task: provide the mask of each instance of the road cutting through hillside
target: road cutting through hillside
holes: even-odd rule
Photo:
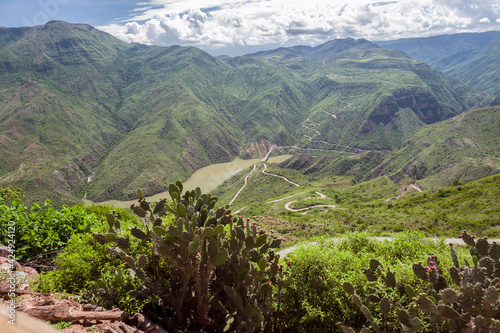
[[[339,208],[335,205],[316,205],[308,207],[297,209],[291,208],[290,206],[295,200],[289,202],[285,204],[284,208],[292,212],[299,212],[307,210],[311,208],[320,207],[322,207]],[[261,173],[268,175],[280,178],[295,186],[299,187],[302,186],[298,184],[283,176],[270,173],[266,171],[267,167],[266,163],[264,163],[263,162],[264,168]],[[302,193],[295,194],[288,197],[275,200],[269,201],[266,203],[270,203],[279,201],[287,199],[297,195],[305,193],[306,192],[300,192]],[[315,193],[319,195],[319,199],[323,199],[327,196],[317,191]],[[308,200],[307,199],[315,198],[317,197],[309,197],[304,199]]]
[[[410,189],[413,189],[419,192],[423,192],[419,185],[415,183],[412,183],[405,187],[401,192],[401,194],[387,199],[384,201],[388,201],[392,199],[399,199],[403,197]]]
[[[264,167],[264,170],[263,168],[262,173],[272,176],[278,177],[281,178],[295,186],[300,186],[300,185],[294,182],[283,176],[270,173],[266,171],[267,167],[266,163],[263,163]]]
[[[303,208],[295,209],[290,207],[291,204],[297,200],[295,200],[289,202],[285,204],[284,208],[292,212],[299,212],[307,210],[311,208],[320,207],[322,207],[339,208],[335,205],[315,205]],[[283,176],[270,173],[266,171],[267,167],[266,163],[264,163],[264,168],[262,171],[262,173],[272,176],[278,177],[283,179],[288,182],[298,187],[300,186],[300,185],[294,182]],[[327,196],[317,191],[315,193],[319,195],[320,197],[316,199],[323,199]],[[280,199],[271,201],[268,201],[268,203],[275,202],[298,195],[299,194],[295,194],[295,195]],[[308,200],[307,199],[317,198],[315,197],[309,197],[304,199]],[[301,194],[305,193],[306,192],[302,192]]]
[[[311,208],[320,207],[339,208],[335,205],[316,205],[308,207],[296,209],[290,207],[291,204],[297,200],[289,202],[285,204],[284,208],[292,212],[299,212],[307,210]],[[278,177],[295,186],[300,187],[301,185],[292,181],[284,176],[273,174],[267,171],[267,163],[263,162],[264,168],[261,173],[271,176]],[[252,169],[247,175],[244,180],[244,184],[238,191],[229,203],[230,206],[237,198],[241,192],[245,187],[247,185],[249,176],[256,170],[257,164],[255,164]],[[267,203],[277,202],[283,200],[305,193],[304,191],[300,193],[296,194],[283,198],[275,200],[269,201]],[[315,197],[309,197],[305,198],[306,200],[314,198],[321,199],[325,199],[327,196],[317,191],[315,193],[319,195],[319,198]],[[263,161],[265,161],[271,152],[276,146],[272,145],[269,151],[264,158]],[[242,207],[236,212],[239,212],[246,207]]]
[[[286,209],[292,212],[299,212],[307,210],[312,208],[319,207],[328,207],[338,209],[338,206],[334,205],[319,205],[307,206],[309,207],[295,209],[290,207],[291,204],[296,201],[296,200],[288,202],[285,206],[285,210]],[[321,197],[309,197],[305,198],[305,200],[310,199],[315,199],[313,198],[320,199],[325,199],[326,197],[327,196],[317,191],[314,192],[320,196]],[[306,213],[301,213],[304,214]]]
[[[253,173],[257,166],[257,164],[254,164],[252,171],[246,176],[244,180],[244,184],[240,189],[229,203],[230,206],[236,199],[245,186],[247,185],[248,177]]]

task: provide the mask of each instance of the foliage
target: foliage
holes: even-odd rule
[[[366,200],[361,197],[351,199],[360,192],[348,189],[339,193],[339,197],[344,198],[340,206],[346,204],[353,209],[332,211],[327,217],[338,220],[347,225],[359,221],[363,221],[364,228],[382,234],[392,231],[397,231],[399,226],[403,229],[418,229],[429,235],[455,236],[465,227],[476,234],[493,237],[500,235],[498,227],[500,223],[500,204],[497,199],[500,194],[500,175],[494,175],[476,181],[457,186],[450,186],[431,190],[419,193],[414,190],[409,191],[401,199],[381,200]]]
[[[62,320],[60,321],[49,321],[50,326],[51,325],[60,331],[63,331],[68,328],[71,328],[72,324],[72,322],[70,321]]]
[[[412,262],[426,258],[430,250],[438,256],[448,251],[448,245],[428,239],[420,232],[407,232],[395,236],[393,242],[373,240],[368,233],[349,233],[338,239],[319,239],[317,244],[306,244],[297,248],[289,256],[290,266],[287,270],[291,284],[284,292],[283,311],[287,314],[286,319],[280,323],[282,329],[286,331],[294,331],[307,330],[313,332],[322,332],[331,330],[338,321],[353,326],[359,326],[364,320],[363,314],[351,300],[350,296],[344,292],[343,283],[348,282],[356,286],[356,293],[365,297],[370,294],[374,285],[365,280],[363,270],[368,264],[371,258],[376,257],[381,263],[382,267],[389,267],[397,279],[413,287],[416,292],[424,291],[427,284],[412,274]],[[377,288],[394,302],[399,301],[404,302],[405,297],[392,292],[391,288],[378,283]]]
[[[108,249],[104,246],[96,243],[89,232],[84,234],[76,234],[72,236],[64,250],[55,258],[54,262],[57,268],[39,276],[39,282],[36,289],[40,292],[49,293],[57,292],[79,293],[85,289],[90,287],[89,283],[99,277],[105,272],[109,271],[113,264],[108,254]]]
[[[98,219],[104,223],[97,223],[92,226],[92,232],[106,232],[109,228],[108,224],[103,222],[107,219],[107,215],[111,213],[117,217],[121,222],[122,228],[126,231],[130,228],[137,226],[142,225],[141,221],[137,219],[134,215],[130,210],[116,207],[103,205],[94,204],[92,205],[84,207],[85,211],[90,215],[95,215],[97,219]]]
[[[132,313],[138,312],[151,302],[142,303],[129,295],[124,288],[127,283],[138,284],[140,280],[131,278],[126,272],[126,267],[122,262],[109,256],[109,248],[96,242],[90,233],[76,233],[71,236],[67,244],[54,260],[56,268],[40,275],[36,287],[37,291],[47,293],[66,293],[77,294],[93,302],[105,307],[114,307],[118,306],[125,311]],[[121,218],[124,233],[128,234],[129,229],[137,226],[141,223],[126,210],[107,206],[93,205],[84,208],[87,214],[93,217],[95,222],[90,229],[94,232],[106,232],[109,227],[105,221],[107,214],[113,214]],[[104,281],[109,288],[106,290],[114,290],[110,294],[103,295],[98,282],[99,280]],[[134,252],[139,253],[145,252],[138,240],[132,241]]]
[[[14,226],[15,252],[17,260],[28,260],[38,254],[62,249],[67,243],[73,234],[88,233],[93,225],[101,222],[92,214],[88,214],[82,205],[78,205],[71,207],[63,206],[58,209],[54,209],[51,204],[50,200],[47,200],[41,205],[34,203],[29,209],[20,199],[16,199],[9,204],[0,197],[0,244],[4,245],[8,245],[9,235],[13,235],[8,233],[9,226],[8,222],[12,221],[11,225]]]
[[[25,196],[23,190],[20,188],[13,188],[7,187],[9,188],[0,188],[0,198],[2,198],[6,201],[11,201],[15,199],[21,199]]]
[[[311,177],[300,187],[293,186],[282,179],[255,172],[249,178],[249,183],[257,186],[246,186],[234,203],[234,210],[243,209],[242,212],[251,216],[259,217],[261,221],[273,221],[278,218],[287,220],[285,224],[290,224],[296,228],[302,227],[311,232],[310,228],[320,227],[322,232],[326,231],[340,233],[366,230],[382,236],[409,229],[421,230],[428,235],[454,236],[465,228],[478,235],[493,237],[500,236],[500,203],[497,199],[500,195],[500,174],[494,175],[466,183],[455,180],[454,185],[426,190],[419,192],[415,189],[403,190],[415,180],[409,179],[402,183],[396,184],[387,177],[381,177],[353,185],[349,182],[349,178],[329,176],[322,178]],[[246,171],[234,176],[214,191],[224,203],[229,202],[240,187],[238,182]],[[285,204],[294,201],[289,207],[308,207],[314,204],[333,204],[339,208],[316,208],[294,213],[286,210]],[[271,223],[262,227],[279,232],[286,227],[283,223]],[[327,197],[320,200],[315,192],[323,193]],[[274,181],[271,185],[265,183],[267,177],[267,181]],[[288,174],[275,166],[282,174]],[[290,236],[283,233],[282,238]],[[273,189],[267,191],[269,185]],[[296,180],[290,175],[291,181]]]
[[[500,275],[498,269],[500,257],[500,247],[497,243],[489,244],[486,238],[475,239],[464,231],[460,236],[470,248],[474,266],[470,267],[469,262],[464,258],[464,265],[460,265],[458,256],[453,243],[449,243],[453,264],[449,268],[449,278],[454,282],[455,286],[451,286],[443,273],[443,266],[436,255],[430,255],[427,259],[427,267],[419,263],[412,265],[415,276],[431,285],[424,293],[415,292],[412,286],[396,281],[394,274],[389,270],[384,274],[380,268],[380,262],[375,259],[371,259],[369,269],[365,269],[365,275],[370,282],[376,282],[380,280],[395,293],[399,293],[402,297],[398,300],[389,300],[380,288],[374,288],[371,294],[367,296],[367,300],[380,306],[381,321],[378,321],[364,304],[351,283],[345,282],[343,287],[363,313],[372,329],[377,332],[395,331],[405,327],[411,331],[420,331],[424,330],[454,332],[480,332],[500,329],[500,312],[498,290],[500,283]],[[345,325],[341,324],[343,332],[354,332]],[[387,321],[391,318],[390,313],[394,313],[396,321]]]
[[[273,249],[279,246],[281,241],[273,238],[250,223],[249,219],[244,223],[242,217],[234,218],[226,208],[213,209],[218,198],[202,193],[199,188],[182,194],[183,184],[178,182],[169,186],[171,204],[165,199],[153,204],[144,199],[142,191],[138,191],[140,205],[131,207],[135,214],[144,218],[144,227],[129,229],[132,236],[140,240],[149,251],[141,253],[131,251],[130,238],[122,234],[120,221],[112,214],[108,215],[109,230],[108,234],[94,234],[95,239],[101,244],[114,243],[111,253],[128,264],[130,276],[139,278],[143,282],[138,287],[131,284],[124,286],[130,295],[142,301],[153,294],[157,297],[164,318],[170,326],[189,325],[217,330],[251,332],[261,329],[268,330],[272,328],[275,302],[279,305],[279,296],[284,285],[279,255],[275,255]],[[167,214],[173,214],[174,222],[165,224],[162,218]],[[101,280],[100,285],[104,291],[111,289]],[[175,318],[175,323],[168,323],[168,318]]]

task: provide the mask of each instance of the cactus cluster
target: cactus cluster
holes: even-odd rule
[[[344,291],[350,295],[356,305],[361,311],[369,323],[370,328],[366,327],[361,330],[361,332],[390,332],[400,328],[402,323],[407,330],[411,332],[420,330],[422,323],[418,315],[417,307],[412,305],[406,307],[399,303],[394,301],[389,296],[397,293],[400,299],[411,298],[416,296],[412,287],[397,282],[395,275],[389,268],[384,272],[379,261],[375,259],[370,259],[369,268],[364,270],[367,280],[374,283],[380,282],[384,287],[379,289],[373,288],[370,294],[367,295],[367,301],[371,303],[369,306],[365,305],[355,291],[355,287],[350,283],[346,281],[343,285]],[[368,307],[377,308],[381,316],[381,320],[376,320]],[[353,329],[343,324],[339,323],[339,325],[344,332],[355,332]]]
[[[139,278],[142,282],[140,288],[131,288],[130,294],[139,299],[144,299],[154,293],[159,299],[164,318],[173,317],[176,325],[203,328],[216,331],[252,332],[261,330],[272,331],[272,318],[275,307],[279,305],[279,296],[284,285],[283,267],[273,249],[280,246],[281,240],[268,235],[264,230],[258,230],[256,224],[241,217],[234,217],[226,207],[215,209],[217,198],[201,192],[199,188],[182,194],[183,186],[181,182],[169,185],[170,200],[163,199],[151,205],[138,190],[139,204],[131,207],[135,214],[144,219],[144,228],[131,228],[130,233],[149,247],[149,252],[134,256],[130,249],[130,240],[120,235],[119,222],[110,214],[107,219],[110,227],[108,234],[94,234],[94,238],[101,244],[113,243],[112,254],[127,262],[131,276]],[[165,223],[163,217],[169,213],[175,222]]]
[[[383,273],[377,260],[371,259],[370,268],[365,270],[365,275],[369,281],[383,280],[386,284],[397,292],[407,295],[412,300],[410,304],[391,303],[386,297],[382,297],[380,291],[375,290],[366,298],[370,302],[379,303],[382,316],[382,322],[375,320],[370,312],[355,292],[355,288],[349,283],[344,283],[344,290],[351,295],[354,302],[360,309],[368,321],[370,328],[363,328],[361,332],[382,332],[395,330],[410,332],[430,331],[435,332],[500,332],[500,246],[496,243],[490,244],[485,237],[477,239],[464,231],[460,236],[469,247],[473,260],[472,265],[465,260],[461,266],[453,243],[449,244],[453,265],[448,270],[451,281],[447,281],[444,276],[438,260],[433,254],[429,256],[425,267],[420,263],[413,264],[413,272],[420,279],[429,282],[430,287],[427,292],[416,295],[411,287],[398,284],[390,271]],[[387,313],[395,313],[398,320],[396,327],[387,325],[386,317]],[[339,324],[344,332],[355,332],[352,328],[345,325]],[[408,310],[403,309],[405,305]]]

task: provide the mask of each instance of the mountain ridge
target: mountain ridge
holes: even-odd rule
[[[433,68],[453,76],[475,89],[481,91],[498,96],[500,95],[500,80],[498,79],[500,59],[498,55],[500,52],[500,31],[489,31],[480,33],[463,33],[420,38],[409,38],[390,41],[374,42],[383,47],[398,49],[405,52],[413,58],[418,59],[429,64]]]
[[[251,157],[255,146],[284,145],[315,146],[324,144],[367,149],[393,149],[425,124],[444,119],[474,107],[496,103],[495,98],[474,91],[456,80],[441,74],[397,51],[384,49],[366,40],[334,40],[310,49],[299,47],[268,51],[265,56],[239,57],[221,60],[193,47],[164,47],[128,44],[90,26],[54,21],[42,26],[0,30],[0,144],[2,159],[10,161],[0,168],[0,186],[23,186],[34,202],[48,196],[58,203],[77,202],[84,196],[96,201],[134,197],[138,186],[150,193],[165,191],[168,183],[178,179],[184,180],[198,168],[214,163],[228,161],[237,156]]]

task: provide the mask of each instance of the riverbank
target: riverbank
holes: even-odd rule
[[[199,186],[204,194],[211,191],[235,174],[245,169],[262,161],[262,159],[256,158],[257,159],[244,160],[237,158],[230,162],[213,164],[197,170],[193,174],[189,179],[183,182],[184,190],[192,190]],[[136,202],[136,200],[129,200],[125,201],[115,200],[102,201],[94,204],[114,206],[120,208],[128,208],[131,204]],[[145,192],[147,201],[158,201],[160,198],[169,197],[169,193],[167,191],[148,196]],[[279,156],[272,157],[267,161],[270,163],[280,163],[291,157],[293,155],[281,155]],[[83,203],[87,206],[93,204],[93,202],[83,198]]]

